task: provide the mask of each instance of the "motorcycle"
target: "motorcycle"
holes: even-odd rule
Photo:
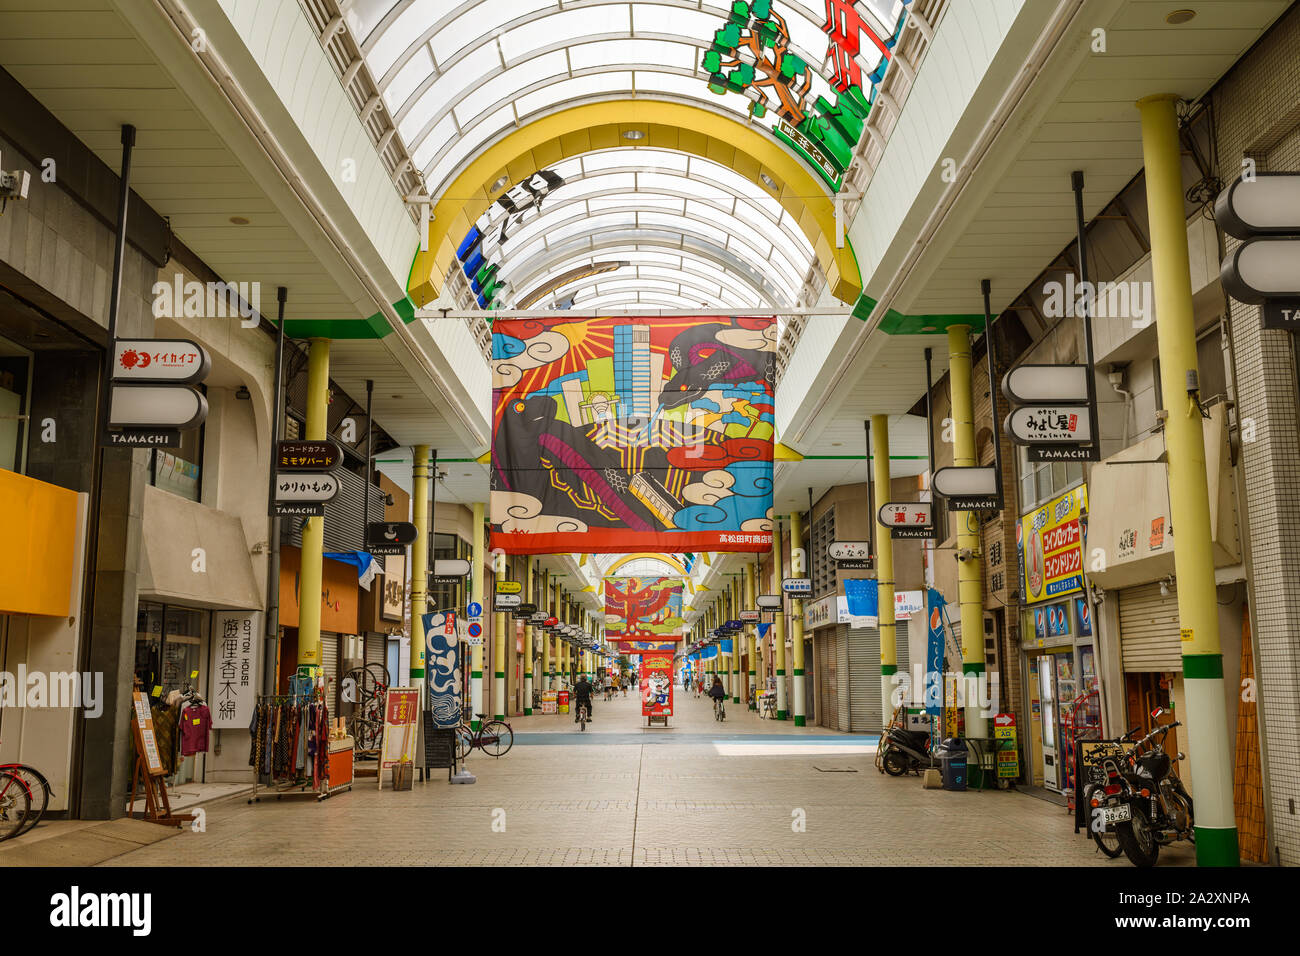
[[[1121,763],[1117,759],[1106,763],[1108,784],[1090,794],[1094,826],[1112,827],[1120,847],[1134,866],[1152,867],[1158,859],[1160,848],[1181,840],[1195,841],[1193,801],[1179,778],[1172,774],[1173,761],[1184,759],[1182,752],[1171,758],[1162,745],[1168,732],[1182,723],[1176,721],[1161,725],[1137,742]],[[1166,712],[1158,708],[1151,715],[1157,719]]]
[[[930,732],[923,730],[909,730],[901,726],[891,725],[886,731],[882,738],[879,751],[880,765],[884,772],[892,776],[900,776],[910,772],[918,772],[935,766],[930,754]]]

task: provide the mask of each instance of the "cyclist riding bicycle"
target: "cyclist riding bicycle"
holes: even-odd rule
[[[581,706],[586,705],[588,719],[591,719],[593,712],[592,704],[593,692],[592,684],[588,680],[585,675],[581,675],[573,688],[575,700],[574,713],[574,722],[578,722],[578,711]]]
[[[720,706],[727,696],[725,689],[720,678],[715,675],[714,682],[708,692],[708,696],[714,700],[715,711]]]

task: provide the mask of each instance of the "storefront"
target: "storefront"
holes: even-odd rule
[[[356,636],[358,632],[360,591],[356,565],[327,558],[322,561],[321,616],[321,663],[326,679],[326,702],[332,715],[338,714],[339,677],[344,635]],[[290,681],[298,666],[298,631],[301,595],[299,591],[301,559],[300,548],[283,544],[280,553],[280,596],[279,619],[281,631],[278,660],[276,664],[276,684],[281,694],[290,693]]]
[[[1021,620],[1022,674],[1028,725],[1024,743],[1027,751],[1025,776],[1029,783],[1054,791],[1067,791],[1072,780],[1075,738],[1101,734],[1100,680],[1092,606],[1085,587],[1084,548],[1088,517],[1088,489],[1081,484],[1022,517],[1016,533],[1023,572],[1022,585],[1026,606]]]
[[[806,602],[804,616],[805,633],[811,634],[816,653],[816,695],[820,708],[822,726],[849,732],[878,733],[889,719],[882,712],[881,689],[880,634],[874,617],[870,626],[855,627],[845,595],[830,595],[819,600]],[[908,619],[896,620],[897,662],[900,673],[909,674],[910,661]]]

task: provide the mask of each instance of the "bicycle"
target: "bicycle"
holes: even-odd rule
[[[765,694],[760,697],[762,707],[760,713],[760,717],[764,719],[775,719],[777,715],[776,700],[774,694]]]
[[[462,723],[458,728],[456,734],[456,759],[463,761],[473,749],[479,749],[496,758],[503,756],[510,750],[513,744],[513,731],[507,722],[495,720],[487,720],[485,714],[476,715],[482,721],[479,730],[475,731],[468,723]]]
[[[589,718],[588,713],[588,709],[586,704],[579,704],[577,717],[581,727],[581,731],[585,732],[586,726]]]
[[[49,782],[40,771],[31,766],[15,762],[0,764],[0,773],[8,772],[16,776],[20,784],[24,786],[30,801],[33,805],[30,811],[28,820],[15,836],[33,829],[39,822],[47,808],[53,792]]]
[[[14,837],[24,831],[31,816],[31,791],[25,781],[12,771],[0,771],[0,841]]]
[[[716,699],[714,702],[714,710],[715,720],[720,721],[725,721],[725,702],[721,699]]]

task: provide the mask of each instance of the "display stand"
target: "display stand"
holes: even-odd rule
[[[133,692],[133,736],[136,752],[130,804],[130,816],[137,817],[134,808],[139,787],[143,784],[146,806],[143,818],[162,825],[180,827],[196,818],[193,814],[172,814],[164,779],[165,775],[157,745],[148,700],[140,688],[140,683],[137,678]]]
[[[455,754],[455,740],[456,730],[452,728],[438,728],[434,726],[432,713],[426,710],[423,714],[423,750],[426,769],[447,768],[449,783],[455,770],[456,759]]]
[[[246,803],[261,803],[262,791],[274,792],[277,800],[287,797],[307,797],[320,801],[341,790],[350,790],[354,782],[352,757],[353,737],[345,737],[337,739],[326,739],[320,743],[325,747],[325,770],[317,785],[310,768],[295,771],[292,777],[284,776],[279,778],[263,773],[260,767],[256,768],[253,792]],[[292,693],[288,695],[258,695],[256,706],[291,703],[298,707],[304,707],[310,704],[324,704],[324,678],[318,672],[320,668],[304,665],[291,680]],[[264,785],[261,781],[265,777],[270,781]]]

